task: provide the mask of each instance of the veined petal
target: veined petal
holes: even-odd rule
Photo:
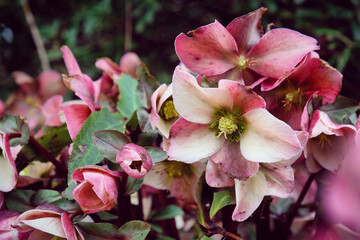
[[[239,51],[240,55],[244,54],[245,55],[250,49],[252,47],[259,42],[260,39],[263,32],[261,25],[261,21],[262,15],[266,12],[266,8],[262,7],[258,9],[243,16],[241,16],[233,20],[226,28],[230,32],[234,38],[237,44]]]
[[[187,163],[192,163],[204,158],[208,157],[218,151],[223,144],[226,139],[221,137],[217,139],[214,131],[209,130],[210,124],[199,124],[190,122],[182,118],[180,118],[172,127],[170,131],[170,144],[167,153],[171,159],[181,161]]]
[[[206,75],[215,75],[220,74],[234,67],[235,67],[238,56],[238,49],[235,40],[228,30],[217,21],[215,22],[201,27],[188,33],[192,36],[190,37],[182,33],[175,39],[175,50],[181,61],[189,69],[194,72]]]
[[[28,220],[21,220],[22,223],[27,225],[33,228],[59,237],[66,238],[66,235],[62,226],[61,220],[60,216],[56,217],[46,217]]]
[[[284,160],[288,160],[299,154],[303,149],[295,132],[291,128],[291,127],[284,122],[276,118],[266,110],[261,108],[256,108],[244,114],[243,117],[246,122],[246,130],[240,137],[240,145],[242,154],[247,160],[251,161],[267,163],[276,162]]]
[[[206,176],[205,174],[207,184],[212,187],[216,188],[225,187],[230,187],[234,186],[234,179],[233,179],[226,174],[222,169],[220,165],[221,164],[215,163],[210,159],[207,164],[206,171]]]
[[[65,119],[69,132],[71,139],[74,140],[81,129],[84,123],[90,115],[91,111],[87,105],[83,104],[65,104],[63,107]]]
[[[237,143],[231,143],[225,142],[218,152],[217,152],[209,158],[215,163],[219,164],[221,169],[225,173],[230,177],[235,178],[241,180],[245,180],[255,175],[259,168],[259,163],[246,160],[242,155],[240,149],[240,145]]]
[[[270,195],[279,197],[284,198],[288,197],[294,189],[294,172],[291,166],[286,163],[282,162],[276,162],[278,163],[263,164],[261,170],[265,176],[267,184],[267,188],[266,195]]]
[[[319,49],[317,45],[317,40],[313,38],[292,30],[281,28],[277,29],[274,29],[266,33],[254,47],[249,52],[246,58],[252,62],[249,68],[262,75],[273,78],[279,78],[287,72],[291,71],[307,53]]]
[[[198,85],[196,80],[193,76],[178,67],[175,70],[173,78],[173,98],[175,107],[178,112],[180,116],[189,121],[197,123],[201,123],[205,124],[212,123],[215,119],[215,113],[217,109],[222,108],[232,109],[232,99],[229,95],[228,91],[224,89],[214,88],[203,88]]]
[[[63,46],[62,45],[61,50],[63,54],[63,58],[67,69],[69,73],[69,75],[81,75],[82,73],[80,68],[73,54],[69,48],[68,46]]]
[[[259,170],[258,173],[252,177],[245,181],[235,179],[236,206],[232,215],[232,219],[235,221],[244,221],[257,209],[266,193],[267,183],[264,174]]]

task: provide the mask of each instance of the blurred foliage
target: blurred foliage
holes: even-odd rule
[[[319,41],[321,49],[319,53],[321,57],[344,74],[343,95],[360,100],[360,59],[356,56],[360,56],[360,0],[319,0],[315,1],[307,0],[224,0],[220,1],[214,0],[203,1],[197,0],[67,0],[60,1],[29,0],[30,6],[43,39],[52,68],[62,73],[67,73],[61,57],[60,47],[66,44],[72,49],[83,71],[87,73],[95,79],[100,76],[100,71],[95,68],[94,64],[97,58],[106,56],[118,62],[124,53],[126,8],[125,1],[131,4],[132,34],[132,48],[149,67],[152,73],[162,82],[170,82],[174,67],[179,63],[174,48],[174,39],[180,33],[192,30],[202,25],[210,23],[217,19],[225,26],[235,18],[263,6],[269,8],[263,19],[264,29],[268,23],[274,23],[276,27],[283,27],[290,28],[314,37]],[[17,70],[24,71],[36,77],[41,71],[40,64],[32,38],[24,17],[20,0],[1,0],[0,5],[0,95],[3,100],[15,87],[10,73]]]

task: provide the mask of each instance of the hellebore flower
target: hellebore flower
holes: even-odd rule
[[[85,239],[82,234],[76,226],[74,226],[71,220],[66,212],[54,206],[41,206],[36,209],[29,210],[25,212],[18,217],[17,222],[15,227],[20,231],[26,231],[33,230],[28,239],[54,239],[53,236],[64,238],[70,240],[83,240]]]
[[[167,153],[171,159],[182,161],[186,163],[192,163],[209,156],[212,161],[221,165],[222,169],[234,178],[241,179],[253,176],[258,170],[259,162],[270,163],[289,159],[301,153],[303,149],[295,132],[285,123],[272,116],[265,108],[265,103],[263,99],[248,88],[234,81],[226,80],[220,80],[218,88],[201,88],[194,77],[176,67],[173,78],[173,96],[175,107],[181,117],[172,127],[170,131],[170,144]]]
[[[131,143],[127,143],[129,144],[124,145],[123,150],[118,153],[116,157],[116,162],[119,163],[123,170],[130,176],[138,179],[144,176],[149,172],[153,165],[152,160],[150,156],[144,148],[135,144]]]
[[[110,170],[104,167],[91,165],[78,168],[73,172],[72,179],[75,182],[79,183],[77,187],[73,191],[73,195],[75,200],[79,203],[80,207],[84,212],[88,214],[100,211],[112,209],[116,202],[118,194],[117,179],[121,174],[120,172]]]
[[[320,59],[314,54],[309,53],[300,64],[282,77],[277,80],[271,79],[262,83],[261,90],[267,92],[262,92],[267,104],[267,108],[273,115],[289,124],[294,130],[301,130],[301,123],[302,115],[307,113],[307,105],[312,96],[317,95],[323,95],[322,104],[330,104],[334,102],[341,89],[342,77],[341,73],[329,65],[324,61]]]
[[[151,112],[151,125],[153,129],[157,128],[164,137],[168,138],[171,127],[179,117],[179,115],[175,109],[172,96],[173,92],[172,84],[169,85],[163,84],[151,95],[151,103],[152,107]]]
[[[0,147],[2,151],[2,155],[0,155],[0,174],[1,178],[0,185],[0,191],[4,192],[8,192],[12,190],[15,186],[17,182],[18,175],[15,164],[13,156],[10,149],[9,137],[8,134],[0,132]]]
[[[283,28],[273,29],[262,36],[261,18],[266,9],[260,8],[248,14],[237,18],[230,23],[226,28],[217,21],[213,23],[203,26],[193,31],[188,32],[189,36],[182,33],[175,39],[175,47],[177,55],[187,68],[194,72],[206,76],[210,82],[215,82],[221,79],[229,79],[238,81],[248,86],[262,77],[279,78],[298,64],[303,57],[309,52],[319,49],[317,42],[314,38],[309,37],[292,30]]]
[[[31,232],[29,231],[25,232],[19,231],[15,228],[13,227],[15,223],[16,224],[18,217],[22,214],[19,212],[7,210],[0,210],[0,239],[5,240],[15,240],[13,239],[20,240],[28,240]]]
[[[338,124],[332,121],[326,113],[316,109],[312,115],[309,130],[310,137],[304,150],[304,155],[306,159],[306,166],[310,172],[318,172],[323,168],[336,173],[341,167],[343,160],[348,152],[354,145],[356,130],[354,126],[346,124]]]

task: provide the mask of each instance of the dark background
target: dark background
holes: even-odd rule
[[[321,49],[319,53],[321,58],[327,61],[344,74],[342,94],[360,101],[360,0],[245,0],[241,1],[231,0],[210,0],[206,1],[184,0],[126,0],[131,5],[128,12],[131,16],[132,29],[131,36],[131,50],[137,53],[148,66],[152,74],[156,76],[160,82],[169,82],[174,69],[178,62],[174,47],[174,39],[179,33],[189,31],[201,26],[212,22],[216,19],[225,26],[235,18],[254,10],[262,6],[268,9],[263,18],[263,27],[270,23],[274,23],[276,27],[284,27],[293,29],[316,38],[319,42]],[[118,63],[124,53],[126,4],[125,0],[30,0],[29,4],[44,42],[48,57],[52,68],[62,73],[67,73],[61,57],[60,47],[67,44],[73,51],[80,65],[81,69],[95,80],[101,73],[94,65],[97,58],[108,57]],[[40,63],[30,31],[25,19],[21,0],[0,0],[0,97],[4,100],[16,87],[11,76],[12,71],[23,71],[35,77],[42,71]]]

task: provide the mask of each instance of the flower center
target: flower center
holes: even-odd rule
[[[285,94],[285,98],[282,102],[284,103],[284,107],[290,109],[292,105],[292,104],[299,105],[303,104],[304,102],[304,96],[300,89],[301,88],[297,88],[296,90],[288,92],[289,93]]]
[[[169,99],[165,101],[161,107],[159,114],[163,119],[168,120],[178,117],[179,117],[179,115],[174,106],[173,100],[171,99]]]
[[[241,59],[237,62],[237,66],[240,68],[245,69],[249,66],[249,61],[248,59],[240,58]]]
[[[239,142],[240,138],[240,136],[245,130],[245,123],[242,117],[241,116],[240,111],[235,110],[230,112],[225,109],[221,109],[217,111],[216,110],[215,115],[218,118],[210,125],[209,129],[212,129],[216,130],[215,135],[216,137],[220,137],[223,133],[226,139],[228,139],[229,143],[234,142]]]
[[[134,169],[138,170],[139,174],[141,172],[141,168],[143,163],[142,161],[132,161],[132,162],[129,166],[130,168],[136,170]]]
[[[193,167],[189,164],[177,161],[170,161],[166,160],[161,163],[165,165],[165,171],[168,175],[168,176],[172,178],[189,177],[193,174]]]
[[[322,148],[326,147],[324,146],[326,145],[330,145],[330,146],[332,145],[329,139],[329,136],[323,133],[322,133],[316,138],[318,138],[321,149]]]

